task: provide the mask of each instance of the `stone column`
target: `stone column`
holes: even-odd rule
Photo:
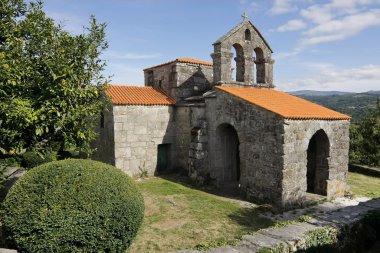
[[[256,72],[257,78],[256,82],[257,86],[261,87],[270,88],[274,88],[273,81],[273,68],[274,60],[268,57],[269,58],[265,58],[259,59],[255,61],[256,67]]]
[[[269,58],[268,57],[265,61],[265,83],[269,85],[269,88],[274,88],[273,79],[273,66],[275,61],[273,59]]]
[[[254,76],[253,72],[255,57],[249,56],[245,56],[244,59],[245,63],[244,64],[245,68],[244,79],[245,83],[249,84],[253,84],[254,82]]]
[[[234,54],[230,51],[222,51],[221,45],[215,45],[214,49],[214,53],[210,55],[213,59],[213,83],[215,84],[227,82],[230,82],[232,78],[231,77],[232,71],[231,66],[231,62],[233,55]]]
[[[256,64],[256,83],[259,84],[265,84],[265,78],[266,74],[265,67],[265,59],[258,59],[253,62]]]
[[[243,55],[239,55],[234,58],[234,59],[236,62],[236,81],[238,82],[242,82],[246,81],[245,76],[245,57]],[[232,75],[232,70],[231,73]],[[232,79],[232,76],[231,77]]]

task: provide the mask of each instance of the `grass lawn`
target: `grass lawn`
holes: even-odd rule
[[[380,177],[378,177],[370,176],[353,172],[349,172],[348,177],[348,183],[350,187],[350,189],[354,195],[361,196],[372,197],[370,198],[380,197]]]
[[[257,230],[272,225],[271,221],[258,216],[259,211],[257,207],[243,207],[240,203],[210,194],[161,178],[152,178],[138,184],[144,196],[146,208],[144,222],[135,241],[128,252],[132,253],[149,252],[168,252],[181,249],[192,248],[200,243],[207,243],[220,242],[240,237],[243,235]]]

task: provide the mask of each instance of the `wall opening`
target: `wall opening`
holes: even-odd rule
[[[327,196],[327,182],[329,175],[329,166],[328,162],[329,154],[329,146],[330,146],[328,138],[326,134],[323,130],[318,130],[312,137],[310,140],[307,151],[307,177],[306,175],[307,183],[307,192]]]
[[[160,173],[167,171],[169,169],[170,157],[170,144],[159,144],[157,147],[157,161],[156,170],[159,174]]]
[[[231,74],[232,80],[232,81],[243,82],[244,82],[245,66],[244,52],[243,48],[240,44],[236,43],[233,46],[235,53],[232,58],[231,66],[232,76]],[[233,61],[235,61],[234,65],[233,62]]]
[[[255,59],[254,71],[254,75],[256,79],[256,83],[265,83],[265,70],[264,55],[263,50],[260,48],[254,48],[255,56],[256,61]]]
[[[239,187],[240,177],[240,162],[239,145],[239,141],[237,133],[234,127],[228,124],[221,124],[217,129],[218,147],[219,151],[218,157],[219,167],[221,167],[222,178],[221,179],[223,186],[228,188],[235,187]]]
[[[246,29],[245,32],[245,40],[247,41],[251,41],[251,33],[249,29]]]
[[[100,119],[100,127],[103,128],[105,127],[105,117],[103,112],[101,112]]]
[[[149,86],[153,86],[154,84],[154,74],[152,70],[150,71],[148,71],[147,81],[147,85]]]

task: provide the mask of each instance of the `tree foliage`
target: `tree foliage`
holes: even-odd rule
[[[373,166],[380,166],[380,98],[377,102],[376,110],[363,119],[360,123],[351,125],[350,133],[350,159],[352,163],[358,163]]]
[[[93,127],[100,113],[108,101],[104,95],[104,86],[106,80],[101,73],[105,66],[104,62],[98,57],[107,46],[105,39],[105,24],[98,24],[94,17],[90,17],[90,26],[81,35],[73,35],[63,30],[61,25],[56,25],[53,19],[47,17],[42,9],[43,5],[40,1],[27,4],[22,0],[2,0],[0,4],[0,145],[2,152],[14,152],[18,153],[28,150],[39,150],[43,151],[57,146],[61,149],[74,146],[86,152],[90,152],[90,143],[97,137]]]

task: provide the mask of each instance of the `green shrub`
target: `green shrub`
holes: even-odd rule
[[[9,156],[11,157],[0,158],[0,165],[7,167],[19,167],[20,165],[20,158],[15,156]]]
[[[4,202],[4,215],[3,219],[5,228],[13,244],[22,252],[124,252],[129,246],[142,222],[144,209],[143,198],[134,182],[126,174],[112,166],[95,161],[78,159],[68,159],[41,165],[27,172],[11,189]]]
[[[25,152],[22,156],[22,163],[23,167],[28,168],[33,168],[42,164],[50,162],[57,160],[57,153],[52,151],[42,154],[34,151],[27,151],[29,152]]]

